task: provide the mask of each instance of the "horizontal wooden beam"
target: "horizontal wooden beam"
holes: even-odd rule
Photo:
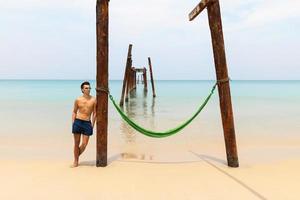
[[[208,5],[209,4],[215,1],[213,0],[203,0],[190,12],[189,17],[189,21],[191,21],[197,17]]]
[[[138,72],[144,72],[144,68],[135,68],[135,71]]]

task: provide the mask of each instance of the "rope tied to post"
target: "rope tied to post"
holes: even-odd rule
[[[96,90],[97,94],[101,93],[99,92],[104,92],[108,94],[109,96],[110,93],[109,88],[100,86],[101,87],[97,87]]]
[[[223,79],[217,80],[216,84],[219,84],[229,82],[231,79],[228,77]]]

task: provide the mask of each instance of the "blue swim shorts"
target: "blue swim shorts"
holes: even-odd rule
[[[91,122],[92,121],[87,121],[79,119],[76,118],[72,126],[72,133],[75,134],[83,134],[89,136],[91,136],[93,133],[93,128]]]

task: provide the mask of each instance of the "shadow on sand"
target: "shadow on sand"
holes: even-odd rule
[[[228,164],[223,160],[210,156],[199,154],[196,153],[192,151],[189,151],[199,158],[214,168],[228,177],[232,180],[234,181],[249,191],[253,194],[258,198],[263,200],[267,200],[267,198],[262,195],[249,186],[245,183],[233,176],[227,172],[211,162],[208,160],[214,161],[223,164]]]
[[[258,198],[262,200],[266,200],[268,198],[266,198],[245,183],[240,180],[227,172],[211,162],[211,161],[219,163],[223,165],[227,164],[225,160],[211,156],[207,155],[199,154],[192,151],[188,151],[193,154],[198,158],[200,158],[200,160],[192,161],[165,161],[167,162],[161,161],[152,161],[153,157],[149,156],[149,160],[144,154],[139,155],[131,153],[125,153],[117,154],[113,155],[108,158],[108,165],[115,161],[122,162],[144,163],[159,164],[180,164],[187,163],[204,162],[208,164],[229,178],[237,183],[241,186],[246,189]],[[96,165],[96,160],[93,160],[89,161],[83,161],[78,164],[81,166],[88,166],[95,167]]]

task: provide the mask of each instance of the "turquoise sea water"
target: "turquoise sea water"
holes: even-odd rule
[[[74,101],[76,97],[81,95],[80,86],[82,81],[56,80],[0,80],[0,148],[2,158],[6,157],[9,159],[13,157],[22,158],[58,158],[71,159],[73,141],[71,131],[71,118]],[[230,81],[234,117],[235,129],[240,154],[242,159],[250,158],[257,160],[256,154],[259,152],[261,159],[265,160],[280,156],[285,159],[289,156],[299,157],[300,137],[300,81]],[[162,139],[149,138],[138,133],[124,123],[109,101],[109,108],[108,147],[110,155],[123,155],[158,161],[192,161],[196,159],[189,150],[213,155],[213,151],[217,157],[222,158],[225,151],[221,118],[218,97],[217,89],[206,107],[194,121],[183,130],[174,136]],[[131,94],[129,102],[124,107],[125,112],[136,122],[148,129],[162,131],[175,127],[189,118],[209,93],[214,83],[213,81],[155,81],[157,97],[153,99],[150,84],[148,82],[148,93],[144,92],[143,85],[138,85],[136,91]],[[122,81],[110,81],[110,91],[118,103],[121,93]],[[84,158],[94,160],[96,138],[94,134],[90,141],[89,149]],[[91,81],[92,87],[92,95],[95,95],[95,81]]]
[[[81,95],[80,86],[82,81],[78,80],[0,80],[0,106],[1,114],[0,119],[2,127],[0,131],[0,135],[13,132],[9,134],[20,134],[20,130],[34,134],[42,134],[37,127],[48,128],[55,131],[64,132],[69,132],[71,113],[74,100],[77,96]],[[236,128],[244,129],[248,132],[252,129],[259,130],[263,133],[285,134],[290,133],[296,134],[300,132],[300,108],[299,104],[300,100],[300,81],[231,81],[230,83]],[[190,117],[208,94],[214,83],[213,81],[155,81],[157,97],[153,100],[150,82],[148,84],[148,92],[144,93],[142,85],[138,85],[136,92],[132,93],[129,103],[124,107],[128,114],[136,121],[150,129],[163,130],[174,127],[185,120]],[[204,126],[213,128],[209,131],[212,132],[216,124],[220,122],[220,112],[218,102],[218,94],[217,89],[211,100],[199,117]],[[120,130],[122,121],[110,103],[109,109],[110,125]],[[118,102],[121,94],[122,81],[110,81],[109,85],[111,93]],[[95,95],[95,81],[91,81],[92,87],[92,95]]]
[[[0,99],[1,101],[10,100],[23,101],[21,100],[30,101],[38,101],[42,100],[49,101],[57,100],[62,101],[67,101],[71,100],[76,96],[80,95],[80,83],[83,81],[77,80],[0,80],[0,88],[3,94]],[[300,98],[299,85],[300,87],[300,81],[295,80],[289,81],[275,81],[231,81],[232,96],[238,98],[242,97],[274,98],[285,99]],[[197,97],[207,93],[215,81],[155,81],[155,84],[158,96],[172,98],[174,97],[179,98],[186,94],[188,98]],[[113,80],[109,82],[110,89],[113,95],[119,98],[122,85],[122,81],[117,80]],[[90,81],[93,87],[95,89],[95,81]],[[151,93],[150,81],[148,84],[149,93]],[[92,94],[96,95],[93,89]],[[178,95],[179,91],[182,95]]]

